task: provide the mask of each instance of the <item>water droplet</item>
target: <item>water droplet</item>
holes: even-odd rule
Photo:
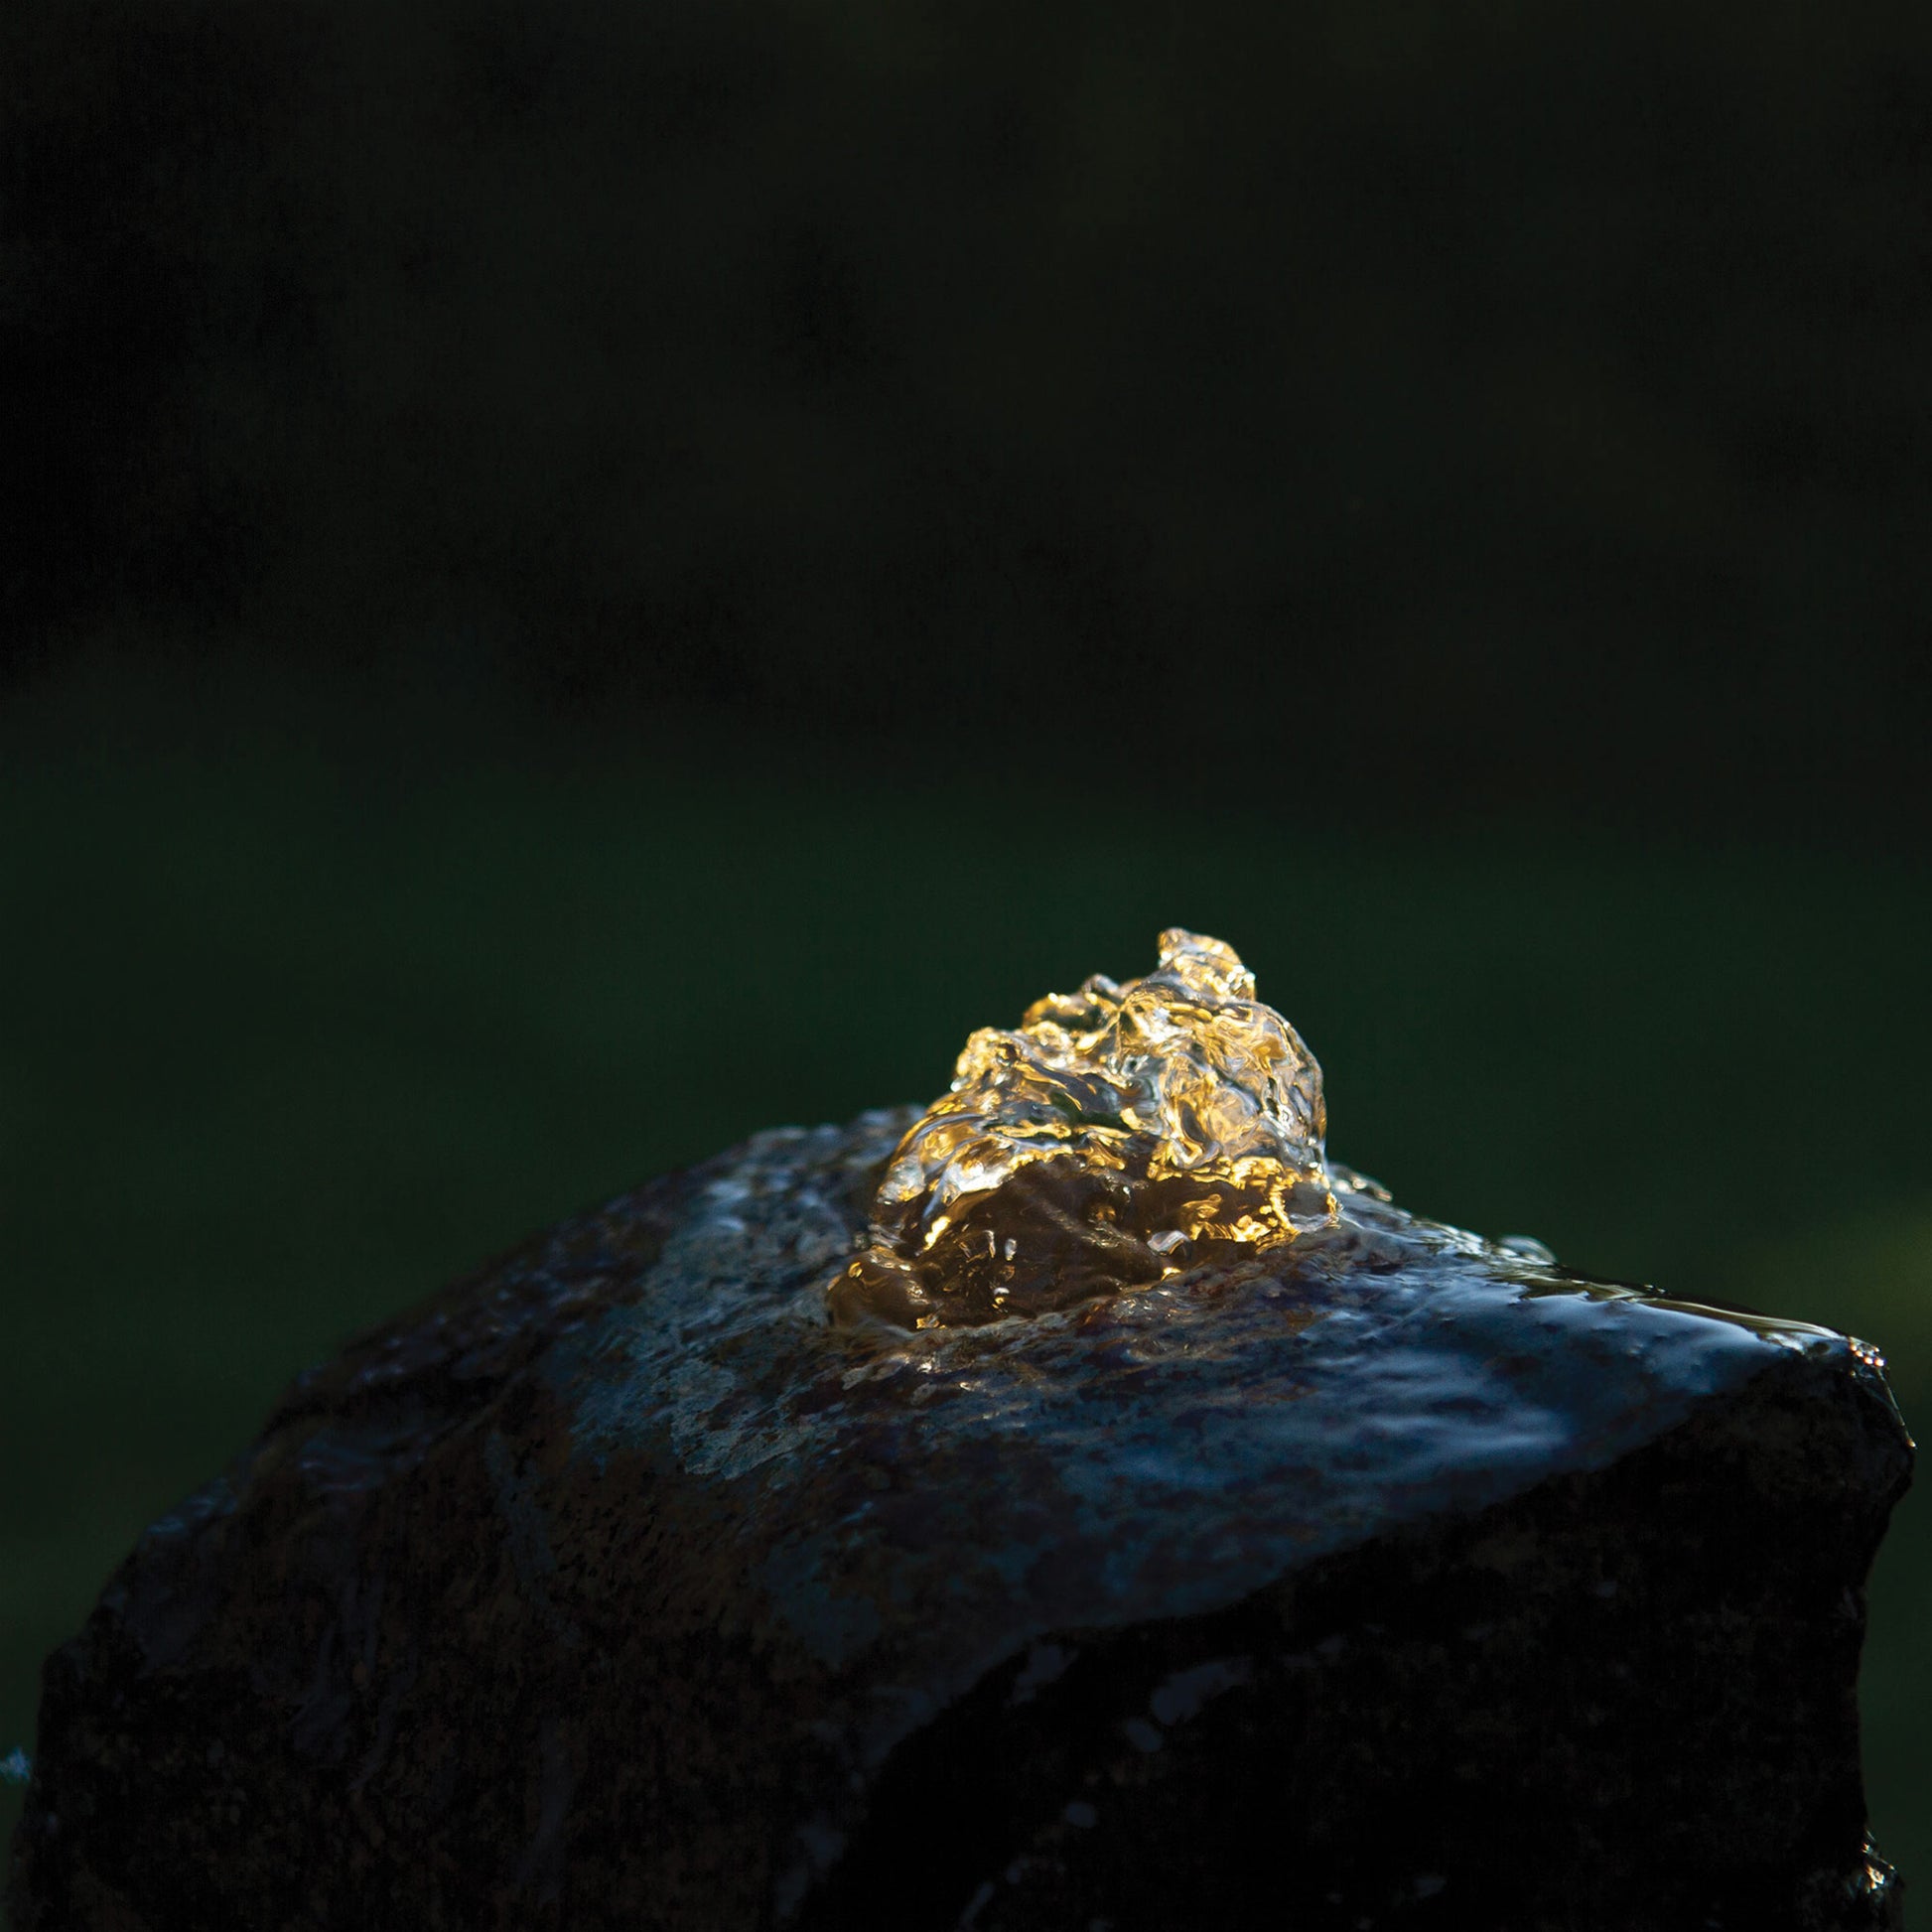
[[[1511,1234],[1498,1237],[1494,1245],[1524,1259],[1543,1265],[1555,1265],[1557,1256],[1547,1245],[1533,1237],[1520,1234]]]

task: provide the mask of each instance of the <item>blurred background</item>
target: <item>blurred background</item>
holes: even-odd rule
[[[145,1524],[221,1465],[299,1367],[532,1227],[754,1130],[936,1093],[967,1031],[1093,972],[1140,973],[1172,921],[1230,939],[1325,1065],[1335,1151],[1427,1214],[1548,1240],[1574,1266],[1850,1327],[1885,1349],[1908,1422],[1932,1416],[1931,947],[1932,12],[1646,0],[1607,10],[1391,0],[1022,6],[1011,0],[416,1],[17,0],[0,19],[0,1751],[31,1743],[37,1672]],[[1932,1504],[1908,1498],[1876,1570],[1863,1700],[1880,1847],[1932,1887]]]

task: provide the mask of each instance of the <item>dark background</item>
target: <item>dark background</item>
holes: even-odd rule
[[[1915,0],[1742,8],[1686,0],[1582,8],[1381,0],[1035,6],[1031,0],[16,0],[4,20],[4,420],[14,426],[6,611],[20,655],[60,656],[47,625],[101,620],[183,659],[230,647],[573,710],[675,704],[785,732],[805,712],[861,758],[882,733],[931,753],[969,738],[1111,786],[1143,761],[1119,742],[1173,714],[1257,788],[1315,784],[1354,812],[1539,802],[1783,827],[1924,824],[1920,734],[1932,695],[1932,20]]]
[[[1188,922],[1235,942],[1327,1067],[1335,1147],[1426,1213],[1548,1239],[1576,1265],[1858,1327],[1888,1350],[1908,1418],[1932,1411],[1926,739],[1932,692],[1932,15],[1918,5],[1194,5],[831,0],[431,0],[245,7],[236,0],[16,0],[0,29],[0,1750],[31,1739],[34,1661],[74,1624],[139,1528],[223,1460],[297,1367],[532,1225],[760,1126],[933,1093],[966,1032],[1093,971],[1146,971],[1159,925]],[[1932,1526],[1908,1503],[1877,1576],[1866,1700],[1876,1823],[1909,1871],[1931,1872]]]

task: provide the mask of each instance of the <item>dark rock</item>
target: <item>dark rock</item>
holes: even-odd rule
[[[824,1288],[861,1243],[878,1171],[910,1116],[877,1115],[844,1130],[776,1133],[563,1226],[297,1382],[252,1450],[141,1541],[79,1637],[48,1662],[34,1782],[16,1842],[12,1896],[21,1931],[422,1927],[1038,1929],[1409,1926],[1488,1932],[1749,1932],[1897,1925],[1897,1889],[1865,1856],[1855,1694],[1865,1574],[1911,1454],[1873,1354],[1839,1335],[1568,1278],[1544,1262],[1405,1217],[1361,1189],[1327,1235],[1026,1320],[918,1331],[828,1323]]]

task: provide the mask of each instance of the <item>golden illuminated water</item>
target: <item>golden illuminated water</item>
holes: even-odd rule
[[[1199,1262],[1261,1251],[1336,1219],[1324,1152],[1325,1116],[1319,1067],[1286,1019],[1255,997],[1255,977],[1223,942],[1173,927],[1161,934],[1157,970],[1122,986],[1096,974],[1074,995],[1049,994],[1031,1006],[1018,1029],[975,1031],[959,1057],[952,1085],[900,1139],[874,1201],[870,1245],[829,1288],[834,1320],[883,1319],[908,1328],[979,1322],[1070,1305],[1102,1292],[1146,1285]]]

